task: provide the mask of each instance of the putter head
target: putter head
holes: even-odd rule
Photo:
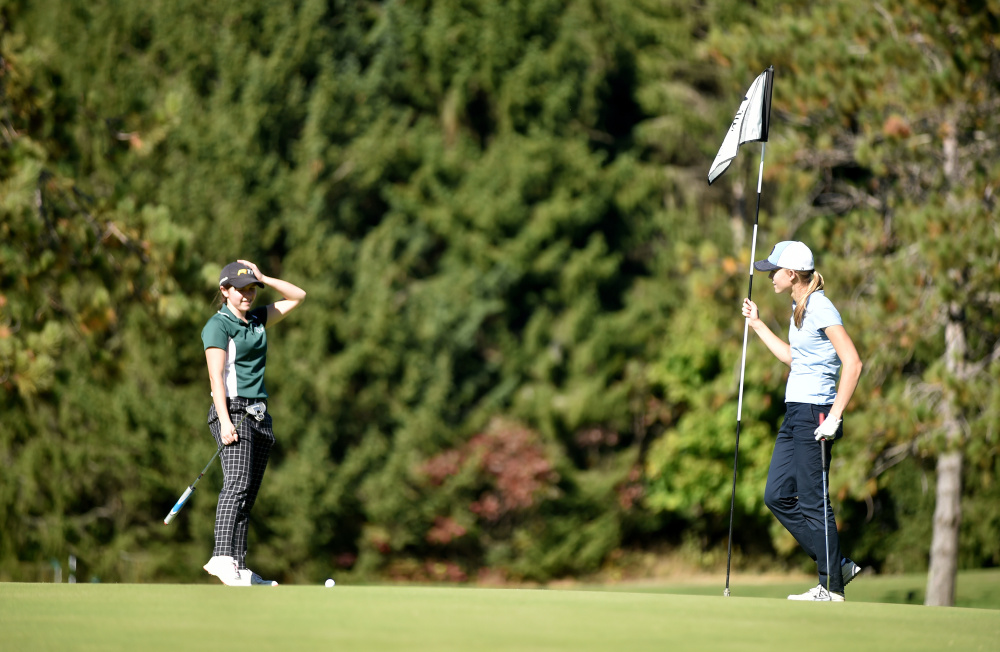
[[[260,421],[264,418],[266,411],[266,406],[263,402],[259,402],[247,406],[245,409],[248,414],[253,416],[256,420]]]

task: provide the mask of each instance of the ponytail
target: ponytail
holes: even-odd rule
[[[809,297],[813,292],[824,289],[824,281],[822,275],[816,270],[810,271],[795,271],[799,278],[800,282],[804,283],[808,282],[808,286],[806,292],[801,301],[797,303],[793,313],[795,326],[801,330],[804,321],[806,309]]]

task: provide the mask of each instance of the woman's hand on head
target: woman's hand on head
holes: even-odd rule
[[[236,261],[246,266],[253,272],[257,279],[263,282],[264,276],[256,264],[247,260],[239,259]]]

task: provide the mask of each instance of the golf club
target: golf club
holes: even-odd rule
[[[825,438],[821,438],[819,442],[821,449],[821,456],[822,474],[823,480],[822,484],[824,512],[824,528],[826,555],[827,585],[827,590],[829,595],[830,583],[830,575],[831,571],[830,566],[827,505],[828,504],[826,463]],[[819,424],[822,425],[825,419],[825,414],[819,413]]]
[[[222,447],[220,446],[195,480],[183,493],[163,521],[165,525],[170,523],[184,505],[195,489],[197,484],[222,451]],[[261,421],[265,415],[266,407],[264,403],[260,402],[246,406],[244,413],[235,425],[237,430],[245,418],[249,415],[253,415],[257,421]]]

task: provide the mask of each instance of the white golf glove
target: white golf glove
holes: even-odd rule
[[[814,431],[815,439],[819,441],[824,439],[829,440],[834,440],[842,420],[838,417],[831,418],[827,417]]]

